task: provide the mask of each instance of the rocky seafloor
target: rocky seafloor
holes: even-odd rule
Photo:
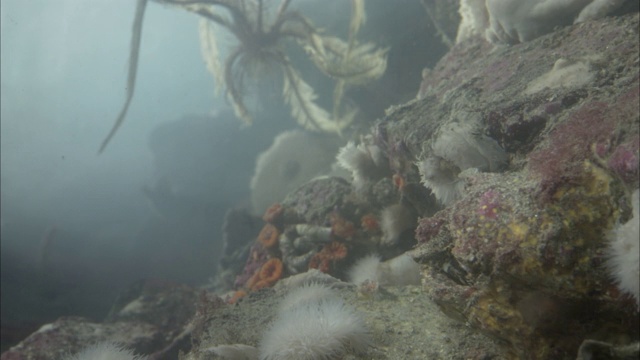
[[[375,252],[383,261],[407,252],[420,266],[420,285],[395,286],[391,283],[367,288],[335,280],[330,283],[349,305],[361,313],[374,343],[363,353],[345,353],[344,359],[617,359],[638,357],[638,308],[635,300],[617,288],[606,266],[608,235],[615,225],[631,219],[630,193],[638,187],[640,78],[639,17],[637,13],[574,25],[520,45],[496,47],[478,39],[456,44],[432,70],[425,72],[417,100],[389,109],[353,147],[372,162],[356,173],[357,185],[333,176],[314,180],[292,192],[265,213],[265,226],[255,242],[250,238],[247,250],[234,253],[245,265],[231,285],[236,292],[228,299],[207,291],[174,285],[142,285],[121,300],[105,323],[93,324],[81,319],[63,319],[46,326],[3,355],[1,359],[49,359],[101,340],[119,341],[153,358],[214,359],[217,355],[206,349],[227,344],[258,346],[289,286],[283,278],[325,273],[347,281],[350,267],[360,258]],[[432,191],[423,186],[426,177]]]

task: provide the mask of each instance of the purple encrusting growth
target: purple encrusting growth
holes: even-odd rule
[[[572,181],[582,176],[585,160],[593,161],[602,159],[607,157],[609,142],[618,137],[619,129],[634,125],[625,123],[637,109],[639,94],[637,87],[630,87],[609,104],[591,99],[587,99],[583,104],[571,113],[566,121],[555,128],[550,135],[548,143],[540,147],[529,156],[529,165],[531,170],[540,176],[541,180],[543,198],[550,194],[563,182]],[[635,139],[628,140],[623,138],[624,143],[613,150],[607,161],[609,169],[624,179],[632,179],[637,176],[637,144],[637,134]]]
[[[543,358],[568,358],[575,355],[575,348],[558,348],[558,344],[578,343],[587,336],[584,329],[601,327],[608,323],[622,324],[635,335],[637,308],[612,285],[605,264],[607,258],[604,234],[614,226],[621,202],[620,189],[637,189],[639,153],[638,109],[637,32],[627,30],[636,27],[638,15],[605,23],[589,22],[559,31],[520,47],[515,46],[486,52],[481,44],[459,44],[424,77],[421,99],[412,108],[404,107],[384,121],[389,139],[406,139],[406,145],[418,160],[428,154],[419,144],[430,138],[435,140],[442,123],[470,107],[470,114],[479,117],[480,131],[495,140],[510,156],[507,172],[467,172],[463,174],[464,190],[460,197],[433,215],[421,214],[415,233],[418,245],[413,251],[423,265],[423,283],[432,299],[462,314],[467,322],[510,343],[520,357]],[[528,94],[522,92],[532,81],[548,71],[560,57],[578,61],[594,55],[606,57],[606,70],[598,71],[590,82],[577,88],[561,87]],[[536,297],[540,299],[552,299],[551,305],[578,309],[586,304],[601,315],[570,313],[558,315],[565,318],[544,329],[519,306]],[[533,310],[542,316],[553,316],[555,310],[541,306]],[[569,332],[560,334],[568,323],[575,324]],[[506,70],[502,75],[488,69]]]
[[[500,204],[499,193],[492,189],[485,192],[480,198],[479,207],[477,211],[480,216],[486,219],[496,219],[496,218],[501,207]]]
[[[616,147],[607,162],[608,167],[626,183],[638,182],[639,172],[639,153],[640,137],[637,136],[632,140]]]
[[[592,102],[583,106],[573,113],[566,122],[556,127],[550,137],[549,145],[534,152],[530,157],[529,163],[532,170],[540,175],[543,183],[555,181],[558,174],[564,173],[569,178],[575,177],[582,165],[582,160],[588,157],[589,151],[588,144],[604,141],[613,130],[613,123],[609,121],[602,121],[608,109],[607,104],[600,102]]]
[[[437,217],[434,216],[420,219],[417,227],[415,236],[417,240],[421,243],[425,243],[429,241],[440,233],[441,227],[448,221],[443,217],[445,216]],[[442,212],[438,213],[438,214],[442,215]]]

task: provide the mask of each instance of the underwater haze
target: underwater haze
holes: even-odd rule
[[[144,277],[158,277],[199,284],[215,271],[215,258],[208,262],[204,255],[195,261],[186,254],[206,246],[214,250],[219,244],[220,222],[228,205],[240,201],[243,191],[248,191],[248,174],[236,181],[236,189],[226,190],[210,188],[194,195],[211,200],[205,209],[199,204],[192,205],[201,217],[189,224],[159,214],[143,190],[155,187],[159,178],[180,169],[161,169],[149,145],[151,133],[160,126],[174,123],[185,116],[208,117],[224,109],[223,102],[214,98],[213,82],[202,62],[197,33],[197,18],[190,14],[154,4],[148,7],[144,21],[137,88],[126,122],[105,152],[97,156],[98,147],[110,129],[124,100],[131,33],[135,2],[128,0],[84,1],[80,0],[34,1],[3,0],[1,4],[2,62],[1,104],[2,276],[2,328],[10,328],[51,320],[63,315],[104,316],[120,287]],[[193,154],[179,151],[189,139],[173,138],[172,157],[195,163],[191,168],[202,168],[216,162],[216,158],[192,159]],[[238,133],[239,124],[230,120],[219,125],[227,136]],[[218,132],[217,123],[212,121],[207,134]],[[198,174],[186,173],[181,178],[193,178]],[[254,163],[249,162],[244,166],[251,171]],[[187,247],[184,255],[175,249]]]
[[[385,108],[415,98],[424,65],[435,64],[446,49],[428,21],[419,0],[368,0],[366,13],[362,1],[298,0],[285,14],[292,28],[277,34],[275,45],[267,39],[244,41],[220,24],[209,32],[219,48],[221,64],[231,64],[232,83],[217,84],[211,73],[213,52],[197,16],[179,8],[148,1],[144,12],[134,94],[124,120],[113,138],[107,138],[126,100],[137,2],[132,0],[37,0],[31,1],[1,0],[1,227],[2,353],[47,323],[66,316],[80,316],[99,323],[127,296],[147,283],[201,287],[227,292],[241,274],[253,242],[260,231],[263,211],[315,176],[329,174],[337,152],[351,134],[383,116]],[[294,35],[300,30],[298,11],[322,38],[324,48],[353,54],[345,59],[313,57]],[[244,56],[266,53],[282,61],[260,68],[249,61],[225,62],[237,47],[245,50]],[[331,110],[338,87],[335,76],[341,77],[344,101]],[[347,47],[345,40],[355,34],[366,18],[359,40]],[[216,84],[229,94],[235,85],[240,96],[217,96]],[[276,13],[279,1],[264,2],[266,13]],[[237,109],[242,102],[250,116],[243,117]],[[241,122],[252,117],[252,127]],[[106,137],[108,146],[99,152]]]

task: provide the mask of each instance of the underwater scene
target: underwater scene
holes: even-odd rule
[[[0,1],[1,309],[0,360],[439,360],[617,360],[640,358],[640,2],[634,0],[4,0]]]

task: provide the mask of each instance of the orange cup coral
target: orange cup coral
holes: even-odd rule
[[[326,245],[322,251],[326,253],[329,258],[333,260],[339,260],[345,258],[347,254],[347,249],[345,245],[339,242],[335,241],[334,241],[327,245]]]
[[[262,218],[265,222],[270,223],[274,223],[279,220],[283,213],[284,209],[282,205],[278,203],[276,203],[272,205],[265,211],[265,213]]]
[[[247,282],[246,286],[249,290],[254,291],[264,288],[272,286],[276,282],[282,277],[284,268],[281,260],[277,258],[271,258],[260,267]]]
[[[361,217],[361,226],[365,231],[370,232],[376,231],[379,230],[379,224],[377,218],[372,214],[367,214]]]
[[[278,241],[278,238],[280,234],[278,230],[274,225],[270,224],[265,224],[265,225],[260,232],[258,236],[258,241],[267,248],[270,248],[276,245]]]
[[[330,221],[332,229],[332,234],[340,238],[346,239],[350,239],[355,233],[356,229],[353,223],[340,216],[340,215],[334,212],[330,216]]]
[[[227,303],[232,304],[234,304],[243,297],[247,295],[246,291],[242,290],[237,290],[227,301]]]
[[[282,276],[283,272],[283,265],[281,260],[277,258],[272,258],[265,263],[261,268],[259,278],[265,281],[270,285],[274,283]]]
[[[345,245],[336,241],[334,241],[329,244],[325,245],[323,249],[312,257],[309,262],[309,268],[317,269],[325,273],[329,273],[332,264],[339,260],[344,259],[347,255],[347,249]]]
[[[264,280],[260,280],[254,284],[251,289],[251,290],[256,291],[265,288],[269,287],[273,284],[271,284],[267,281]]]
[[[402,191],[406,185],[406,181],[402,175],[398,174],[394,174],[392,178],[393,183],[398,190]]]

